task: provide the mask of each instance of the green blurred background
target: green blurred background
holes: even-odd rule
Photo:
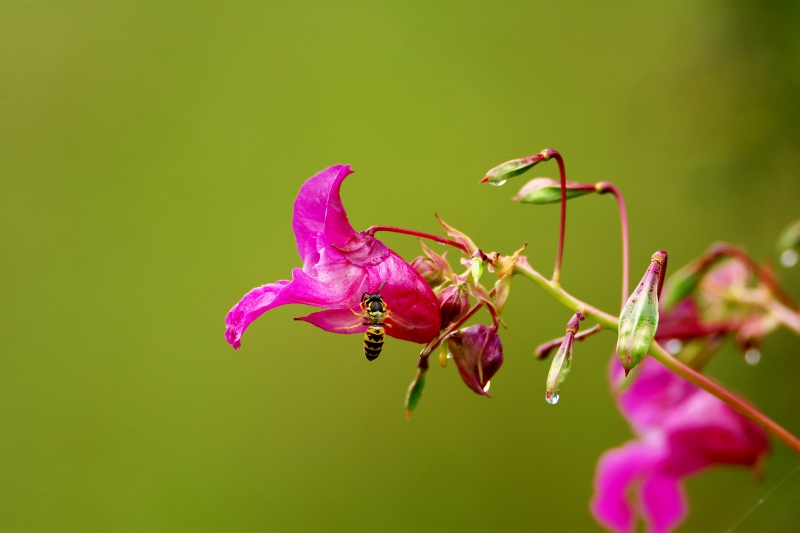
[[[605,368],[616,338],[606,333],[578,346],[573,370],[556,408],[543,402],[547,365],[532,359],[534,345],[560,334],[570,314],[531,284],[518,279],[506,311],[505,364],[492,383],[493,400],[478,397],[463,385],[454,367],[431,369],[424,398],[410,422],[402,415],[405,391],[414,374],[418,346],[389,339],[380,360],[367,364],[357,336],[332,335],[291,319],[309,311],[298,307],[274,310],[251,326],[236,353],[223,340],[223,317],[245,292],[257,285],[284,278],[299,264],[290,227],[293,199],[302,181],[331,164],[350,163],[356,171],[342,189],[353,227],[388,224],[439,232],[433,212],[470,234],[484,249],[510,252],[526,241],[531,264],[549,272],[556,246],[557,208],[516,205],[508,201],[524,180],[498,188],[477,185],[486,170],[501,162],[552,147],[565,154],[570,180],[615,182],[625,192],[631,221],[633,278],[639,277],[653,251],[664,247],[677,268],[717,239],[743,245],[760,259],[771,254],[778,231],[800,213],[800,3],[393,2],[0,2],[0,530],[18,531],[596,531],[588,508],[594,464],[603,451],[631,437],[607,392]],[[620,251],[617,214],[611,197],[589,197],[570,203],[563,281],[569,291],[608,310],[618,305]],[[761,364],[752,369],[730,346],[710,365],[709,373],[748,397],[791,430],[800,433],[800,339],[778,332],[764,346]],[[763,481],[740,469],[718,469],[687,482],[692,509],[683,531],[724,531],[800,461],[777,442]],[[800,474],[779,488],[737,531],[797,531],[800,527]],[[419,253],[415,239],[385,234],[385,241],[409,260]],[[791,293],[800,296],[800,270],[778,271]],[[535,174],[554,177],[557,167],[551,162]]]

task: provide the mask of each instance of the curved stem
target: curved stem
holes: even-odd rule
[[[682,377],[697,386],[709,392],[727,404],[732,408],[770,433],[787,445],[791,450],[800,456],[800,440],[784,428],[751,405],[706,376],[700,373],[671,356],[668,352],[655,341],[650,346],[649,355],[674,373]]]
[[[607,182],[600,182],[596,184],[596,189],[600,194],[609,193],[613,194],[617,202],[621,221],[622,241],[622,258],[623,264],[622,273],[622,301],[621,305],[623,308],[629,295],[629,237],[627,213],[624,199],[620,190],[614,184]]]
[[[559,167],[561,190],[560,221],[559,237],[558,244],[557,255],[553,275],[551,281],[558,286],[560,286],[560,276],[565,238],[567,194],[566,187],[566,173],[563,159],[559,152],[551,149],[547,149],[542,152],[546,159],[555,158]]]
[[[712,380],[689,367],[673,357],[654,340],[649,351],[649,355],[673,372],[710,393],[727,404],[735,410],[779,439],[793,451],[800,456],[800,440],[774,421],[754,407]],[[615,331],[618,329],[618,318],[584,303],[549,281],[528,265],[517,262],[513,271],[533,281],[552,297],[574,311],[580,310],[599,323]]]
[[[386,226],[373,226],[364,231],[370,236],[379,231],[399,233],[428,239],[443,244],[455,247],[466,253],[468,253],[467,249],[461,244],[456,241],[423,232],[401,228]]]

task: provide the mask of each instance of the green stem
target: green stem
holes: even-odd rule
[[[727,404],[732,408],[779,439],[798,455],[800,455],[800,440],[784,428],[754,407],[714,381],[684,364],[672,356],[656,342],[652,341],[649,355],[674,373],[710,393]],[[582,311],[586,315],[609,329],[618,330],[618,318],[582,302],[545,278],[539,273],[529,266],[518,262],[514,268],[515,273],[527,278],[534,282],[557,301],[574,311]]]

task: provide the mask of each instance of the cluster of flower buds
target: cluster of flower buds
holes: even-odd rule
[[[437,215],[442,227],[464,253],[459,261],[465,269],[461,274],[455,274],[444,254],[440,255],[422,243],[424,255],[416,258],[411,264],[428,283],[438,297],[440,306],[440,336],[424,348],[418,366],[417,375],[409,388],[406,400],[406,410],[408,416],[420,400],[425,381],[425,375],[429,368],[428,357],[437,346],[441,346],[439,360],[442,367],[446,367],[449,359],[453,359],[465,384],[477,394],[488,396],[489,382],[503,363],[503,350],[498,328],[503,323],[500,316],[509,295],[515,266],[518,261],[524,261],[522,254],[524,246],[512,254],[504,256],[496,252],[485,253],[465,234],[446,223]],[[492,325],[480,324],[462,328],[462,324],[480,307],[486,307],[492,318]],[[481,283],[487,271],[498,278],[490,290]],[[477,302],[474,307],[470,302],[473,297]]]

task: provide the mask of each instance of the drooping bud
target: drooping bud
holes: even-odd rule
[[[469,310],[470,306],[469,294],[465,286],[461,286],[451,285],[444,289],[439,296],[440,305],[441,329],[444,329],[458,320]]]
[[[561,200],[561,186],[560,182],[549,178],[537,178],[526,183],[512,200],[522,203],[536,204],[540,205],[554,203],[559,203]],[[566,195],[567,199],[573,198],[596,192],[596,185],[571,182],[566,182]]]
[[[785,228],[782,232],[777,243],[777,250],[779,254],[780,262],[785,268],[791,268],[797,263],[800,258],[800,220],[797,220]]]
[[[442,275],[441,271],[437,269],[431,260],[420,256],[416,258],[412,261],[411,265],[431,287],[437,286],[444,282],[446,278]]]
[[[566,326],[566,334],[551,364],[547,379],[546,401],[551,404],[556,404],[560,399],[559,390],[561,385],[566,379],[571,368],[573,349],[575,336],[578,331],[580,325],[580,321],[584,319],[584,314],[579,311],[570,319]]]
[[[424,389],[425,381],[425,377],[429,366],[428,363],[428,358],[426,355],[425,357],[421,357],[418,363],[418,368],[416,376],[410,385],[407,393],[405,403],[406,413],[406,417],[410,418],[411,414],[419,403]]]
[[[463,380],[468,387],[478,394],[489,397],[489,384],[491,379],[503,363],[503,357],[502,342],[494,327],[478,324],[459,330],[448,338],[448,348]]]
[[[504,184],[508,179],[521,174],[529,170],[539,162],[547,160],[549,158],[544,152],[529,157],[511,160],[501,164],[491,169],[481,181],[481,183],[488,182],[493,185],[500,186]]]
[[[617,345],[617,354],[625,370],[626,375],[639,364],[646,354],[655,335],[658,324],[658,290],[663,278],[667,254],[663,251],[658,251],[651,258],[651,263],[641,281],[629,298],[622,310],[619,322],[619,333]]]
[[[421,247],[427,258],[422,256],[415,258],[411,265],[423,278],[432,287],[438,286],[452,278],[453,272],[449,262],[445,259],[446,253],[440,255],[427,246],[420,240]]]

